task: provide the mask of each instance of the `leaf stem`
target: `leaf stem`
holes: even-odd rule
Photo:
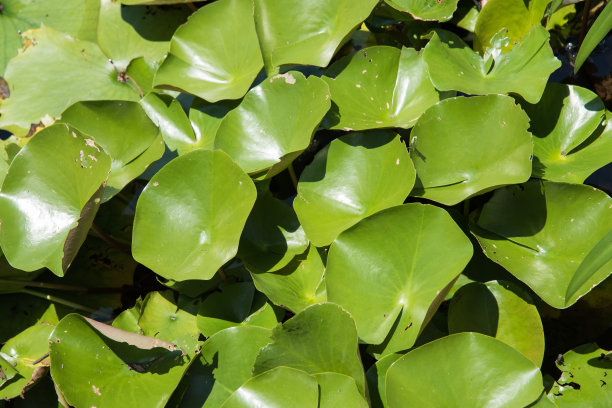
[[[590,15],[590,0],[585,0],[583,8],[583,12],[581,24],[581,30],[580,32],[578,46],[580,47],[586,35],[588,22]]]
[[[141,98],[145,97],[144,96],[144,94],[141,88],[135,80],[130,76],[126,74],[125,77],[128,80],[136,87],[139,93]]]
[[[191,2],[187,2],[186,4],[190,9],[190,10],[194,12],[198,10],[197,9],[193,3]]]
[[[288,167],[288,171],[293,185],[296,191],[297,191],[298,181],[293,165],[293,163],[290,163]]]
[[[92,224],[91,229],[103,240],[113,247],[124,253],[131,255],[131,251],[130,248],[120,243],[100,229],[96,224]]]
[[[95,309],[73,302],[68,300],[44,293],[43,293],[28,289],[23,289],[19,292],[44,299],[76,309],[84,312],[91,313],[95,313],[96,311]]]

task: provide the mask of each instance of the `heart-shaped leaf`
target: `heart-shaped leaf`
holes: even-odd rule
[[[12,266],[27,271],[33,271],[45,266],[61,277],[65,273],[85,239],[99,205],[111,164],[111,159],[92,139],[69,130],[67,126],[58,124],[45,129],[35,135],[14,159],[2,186],[0,197],[0,242],[5,256]]]
[[[316,155],[312,163],[305,168],[298,183],[298,195],[294,203],[296,213],[309,239],[317,246],[328,246],[341,232],[356,224],[361,220],[381,210],[403,203],[413,187],[416,174],[405,145],[395,132],[381,130],[345,135],[333,141]]]
[[[327,65],[339,47],[348,37],[351,31],[366,19],[378,1],[374,0],[311,0],[307,2],[299,0],[253,0],[255,25],[261,48],[264,62],[269,76],[281,65],[290,64],[315,65],[323,67]]]
[[[535,401],[543,390],[541,373],[537,367],[523,355],[506,344],[491,337],[476,333],[460,333],[431,342],[408,353],[391,365],[387,372],[386,389],[388,408],[398,408],[407,406],[430,407],[454,406],[475,407],[524,407]]]
[[[145,113],[138,103],[125,101],[97,101],[93,102],[81,102],[73,105],[62,113],[62,120],[78,130],[83,134],[93,138],[112,158],[111,171],[102,201],[108,201],[126,185],[141,174],[155,161],[162,157],[164,150],[164,144],[158,129]]]
[[[354,379],[361,394],[365,394],[365,380],[363,368],[359,357],[357,335],[355,325],[350,315],[336,304],[324,303],[310,306],[273,330],[271,343],[262,348],[256,360],[254,371],[255,375],[283,366],[303,370],[310,374],[329,372],[344,374]]]
[[[163,277],[176,280],[201,279],[210,279],[220,267],[236,255],[241,232],[256,198],[256,190],[252,181],[224,152],[215,151],[195,150],[173,160],[165,166],[153,177],[140,196],[136,209],[132,247],[134,258]]]
[[[219,126],[215,140],[215,148],[225,151],[247,173],[265,177],[271,177],[285,169],[293,159],[299,155],[310,143],[312,136],[331,104],[328,85],[318,77],[310,76],[307,80],[301,72],[292,71],[268,79],[249,91],[238,107],[227,114]]]
[[[95,329],[91,322],[79,315],[71,314],[61,320],[49,338],[51,367],[52,378],[68,403],[73,406],[83,407],[100,406],[164,407],[189,365],[189,361],[194,355],[187,356],[177,347],[167,347],[159,340],[123,331],[95,322]],[[138,340],[128,345],[128,340]],[[100,332],[100,327],[104,327],[105,333]]]
[[[603,192],[589,186],[533,180],[522,185],[512,186],[497,190],[489,202],[485,204],[479,217],[473,227],[473,231],[487,256],[525,283],[548,304],[557,308],[569,307],[612,273],[612,258],[609,250],[602,252],[612,244],[612,198]],[[599,254],[608,254],[607,258],[599,259]]]
[[[526,356],[537,366],[541,366],[544,355],[544,333],[542,324],[538,311],[529,295],[517,285],[506,282],[491,281],[486,283],[474,282],[461,287],[455,294],[450,304],[448,316],[449,333],[470,332],[476,332],[492,336],[516,349]]]
[[[385,2],[394,8],[400,11],[409,13],[417,20],[431,20],[446,21],[450,19],[457,8],[458,0],[385,0]]]
[[[560,62],[554,56],[549,43],[549,35],[544,27],[538,26],[531,29],[509,52],[503,53],[499,50],[495,53],[496,57],[491,68],[491,61],[483,59],[479,54],[473,51],[455,34],[444,31],[436,31],[423,52],[423,57],[428,66],[432,81],[436,88],[441,91],[454,90],[469,94],[485,95],[497,93],[502,94],[511,93],[517,93],[531,103],[537,103],[541,97],[550,74],[560,66]]]
[[[445,210],[437,207],[415,203],[393,207],[374,214],[340,235],[330,247],[325,278],[327,287],[328,299],[344,307],[355,319],[360,339],[369,344],[383,344],[385,354],[410,348],[430,316],[441,300],[437,298],[467,264],[472,255],[472,244]]]
[[[454,205],[472,196],[483,193],[504,185],[525,182],[531,176],[533,144],[531,135],[527,130],[529,126],[529,118],[511,98],[503,95],[489,95],[476,97],[460,97],[443,100],[428,110],[418,121],[411,133],[410,155],[415,166],[417,174],[417,182],[412,195],[420,196],[449,205]]]
[[[330,87],[333,105],[324,122],[325,126],[332,129],[359,130],[387,127],[396,127],[409,128],[424,111],[439,100],[439,95],[431,83],[427,66],[422,57],[413,49],[404,47],[401,51],[396,48],[385,46],[377,46],[364,49],[340,60],[329,69],[327,73],[330,77],[323,77]]]
[[[252,0],[221,0],[206,5],[191,15],[187,23],[178,29],[172,39],[169,54],[157,72],[154,82],[156,86],[167,87],[191,93],[211,102],[226,99],[239,99],[246,93],[255,78],[264,66],[255,29]],[[224,24],[218,23],[225,20]]]
[[[522,102],[522,106],[529,116],[531,121],[530,131],[534,134],[534,164],[533,175],[547,180],[563,182],[582,183],[591,173],[612,161],[612,126],[605,121],[606,111],[603,103],[597,95],[587,89],[572,85],[549,83],[546,88],[541,100],[536,104]]]

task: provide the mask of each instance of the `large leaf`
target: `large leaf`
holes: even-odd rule
[[[93,138],[112,158],[111,170],[102,201],[107,201],[131,181],[143,173],[151,164],[162,156],[164,151],[164,144],[159,130],[149,118],[137,102],[121,101],[96,101],[94,102],[81,102],[73,105],[62,113],[62,120],[82,133]]]
[[[91,322],[79,315],[71,314],[62,319],[49,338],[50,347],[51,374],[55,383],[69,404],[78,407],[116,407],[120,406],[145,407],[163,407],[189,365],[189,361],[193,356],[187,356],[176,347],[165,348],[159,340],[127,332],[97,323],[94,328]],[[105,333],[100,332],[100,328],[105,326]],[[129,344],[130,340],[138,340]]]
[[[417,182],[412,195],[420,196],[449,205],[454,205],[472,196],[477,195],[504,185],[525,182],[531,176],[533,144],[531,135],[527,130],[529,126],[529,118],[511,98],[503,95],[490,95],[477,97],[460,97],[443,100],[428,110],[419,120],[411,133],[410,155],[417,171]]]
[[[431,83],[427,67],[423,59],[414,49],[408,48],[399,49],[386,46],[377,46],[364,49],[342,59],[332,66],[327,73],[331,78],[323,77],[330,87],[333,105],[324,122],[325,126],[333,129],[358,130],[387,127],[396,127],[409,128],[424,111],[439,100],[439,95]]]
[[[590,343],[575,348],[556,360],[557,367],[562,373],[560,377],[554,384],[549,394],[549,398],[553,401],[557,407],[576,407],[604,408],[612,405],[612,394],[610,390],[608,373],[612,371],[612,353],[599,347],[594,343]]]
[[[318,77],[310,76],[307,80],[301,72],[292,71],[268,79],[249,91],[238,107],[227,114],[219,126],[215,140],[215,148],[224,151],[249,174],[260,173],[269,178],[285,169],[291,161],[309,145],[314,132],[331,105],[328,85]]]
[[[0,104],[0,127],[16,127],[22,129],[29,129],[31,124],[37,124],[44,116],[58,117],[67,107],[75,102],[91,100],[137,100],[138,92],[131,84],[119,82],[116,69],[96,44],[75,39],[48,26],[26,32],[30,44],[22,53],[11,60],[6,70],[5,78],[9,84],[11,96]]]
[[[353,29],[366,19],[378,1],[374,0],[313,0],[306,2],[299,0],[253,0],[255,24],[263,56],[264,63],[269,76],[282,65],[291,64],[314,65],[323,67],[328,65],[334,54]]]
[[[592,173],[612,161],[612,126],[600,127],[605,115],[605,106],[596,94],[587,89],[572,85],[549,83],[546,88],[541,100],[536,104],[521,103],[523,108],[529,116],[531,125],[530,130],[534,135],[534,176],[553,181],[581,183]]]
[[[310,374],[329,372],[344,374],[354,379],[360,392],[365,394],[365,378],[359,355],[357,334],[354,322],[349,314],[337,305],[329,303],[324,303],[311,306],[305,309],[273,330],[271,343],[262,348],[256,360],[254,371],[256,375],[281,366],[291,367],[305,371]]]
[[[266,189],[259,191],[258,197],[247,221],[240,240],[238,255],[251,273],[277,271],[288,265],[296,256],[304,253],[308,247],[309,243],[294,211],[289,205],[273,197]]]
[[[541,26],[532,29],[508,52],[502,54],[499,48],[492,54],[496,56],[491,67],[491,59],[484,59],[477,53],[471,50],[459,37],[452,33],[444,31],[437,31],[427,45],[423,53],[423,57],[428,65],[432,81],[436,88],[443,91],[456,90],[464,93],[481,95],[497,93],[504,94],[512,92],[520,95],[532,104],[538,102],[545,88],[549,75],[559,67],[560,63],[554,56],[550,46],[548,32]]]
[[[191,93],[211,102],[226,99],[239,99],[246,93],[255,78],[264,66],[255,30],[252,0],[221,0],[216,2],[206,5],[190,16],[188,22],[177,30],[171,41],[170,52],[157,73],[154,82],[156,86],[169,87]]]
[[[431,20],[446,21],[450,19],[457,8],[458,0],[385,0],[386,3],[398,10],[409,13],[417,20]]]
[[[476,333],[461,333],[442,338],[411,351],[394,363],[387,371],[386,388],[388,408],[397,408],[409,406],[428,407],[458,406],[475,408],[524,407],[537,399],[542,391],[542,376],[538,368],[524,356],[506,344],[491,337]]]
[[[11,399],[21,394],[48,372],[49,360],[44,358],[48,350],[48,338],[55,326],[48,323],[44,324],[39,323],[28,328],[4,344],[0,352],[0,367],[5,374],[6,381],[0,380],[0,399]]]
[[[323,277],[325,268],[321,255],[315,246],[310,245],[306,253],[297,257],[283,269],[275,272],[261,273],[250,273],[256,288],[263,293],[278,306],[284,307],[296,313],[313,304],[327,301]]]
[[[256,190],[250,178],[223,152],[195,150],[173,160],[155,175],[143,191],[137,203],[132,247],[134,258],[163,277],[176,280],[201,279],[210,279],[221,266],[235,256],[241,232],[256,197]]]
[[[583,64],[594,49],[609,32],[612,28],[612,7],[608,3],[604,9],[593,24],[582,42],[574,63],[574,74],[578,71]]]
[[[318,406],[319,394],[318,385],[315,378],[300,370],[288,367],[279,367],[251,378],[237,390],[223,403],[222,408],[252,408],[254,403],[258,406],[269,408],[279,408],[286,407],[289,400],[292,408],[310,408]]]
[[[405,145],[394,132],[381,130],[361,133],[352,133],[341,137],[333,141],[316,155],[314,161],[302,172],[297,189],[298,193],[294,205],[298,217],[309,239],[317,246],[328,246],[341,232],[356,224],[361,220],[381,210],[403,203],[413,187],[416,174]]]
[[[393,207],[370,216],[339,236],[330,247],[326,273],[328,299],[343,306],[355,319],[360,339],[367,343],[376,344],[384,342],[385,354],[410,348],[430,316],[430,307],[436,308],[439,296],[467,264],[472,255],[472,244],[443,208],[414,203]]]
[[[36,134],[14,159],[2,186],[0,197],[0,243],[7,259],[14,267],[27,271],[33,271],[46,266],[61,277],[70,265],[84,240],[99,206],[104,187],[111,165],[111,159],[93,140],[68,129],[65,125],[54,125]]]
[[[18,50],[22,45],[22,39],[20,33],[32,28],[38,28],[42,24],[69,34],[73,37],[88,41],[95,41],[99,6],[99,0],[47,0],[41,1],[3,0],[0,15],[0,36],[3,40],[3,45],[0,49],[0,76],[3,75],[7,64],[10,59],[18,54]]]
[[[509,345],[526,356],[537,366],[541,366],[544,355],[544,333],[540,316],[529,295],[517,285],[506,282],[490,281],[485,283],[473,282],[462,287],[455,293],[450,304],[448,316],[449,333],[468,332],[477,332],[491,336]]]
[[[473,229],[486,255],[533,289],[535,293],[551,306],[558,308],[565,308],[573,304],[612,273],[612,258],[609,251],[612,225],[612,198],[603,192],[588,186],[534,180],[522,185],[507,187],[496,191],[490,201],[486,203]],[[601,260],[600,255],[608,255]]]

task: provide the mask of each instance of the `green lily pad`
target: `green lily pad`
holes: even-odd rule
[[[238,107],[227,114],[219,126],[215,140],[215,148],[225,151],[247,173],[269,178],[284,170],[309,144],[313,135],[331,104],[328,85],[322,80],[311,75],[307,80],[301,72],[291,71],[265,80],[259,85],[249,91]]]
[[[417,174],[416,186],[411,195],[420,196],[449,205],[457,204],[465,199],[497,188],[504,185],[526,182],[531,175],[533,146],[532,137],[527,130],[529,126],[529,118],[510,97],[501,95],[487,95],[489,96],[448,98],[431,107],[419,120],[410,135],[410,156],[415,166]]]
[[[278,322],[274,309],[261,294],[257,294],[251,282],[233,283],[225,287],[222,292],[215,292],[211,294],[201,303],[197,316],[197,326],[204,336],[209,337],[224,329],[237,326],[256,326],[270,329],[276,326]]]
[[[521,103],[531,120],[530,130],[534,135],[534,163],[533,176],[553,181],[577,183],[581,184],[591,173],[612,161],[612,125],[607,124],[605,107],[600,98],[590,90],[572,85],[548,83],[541,100],[536,104]]]
[[[305,168],[299,180],[294,207],[298,217],[309,239],[317,246],[328,246],[341,232],[356,224],[361,220],[379,211],[397,205],[402,204],[413,188],[416,174],[405,145],[395,132],[383,130],[344,135],[333,141],[316,155],[312,163]]]
[[[157,72],[154,83],[158,87],[176,89],[196,95],[210,102],[214,102],[224,99],[239,99],[245,94],[263,67],[263,62],[253,19],[253,0],[221,0],[206,5],[191,15],[187,23],[178,29],[172,39],[169,54]],[[218,22],[225,21],[224,25]]]
[[[5,74],[5,78],[9,84],[11,96],[0,104],[0,127],[12,130],[19,128],[25,134],[32,124],[38,124],[44,116],[57,117],[70,105],[78,101],[97,100],[135,100],[139,97],[137,90],[127,83],[119,82],[115,68],[96,44],[75,39],[68,35],[47,27],[26,32],[30,45],[21,53],[10,61]]]
[[[555,406],[563,408],[568,407],[583,407],[602,408],[609,407],[612,403],[612,394],[610,390],[608,373],[612,371],[612,353],[599,347],[594,343],[590,343],[578,347],[564,354],[561,358],[557,359],[557,367],[562,373],[560,378],[554,383],[548,397],[554,402]]]
[[[361,341],[371,344],[383,344],[385,354],[410,348],[435,309],[442,300],[446,288],[461,272],[471,258],[473,250],[470,242],[446,211],[434,206],[414,203],[393,207],[374,214],[340,235],[330,247],[325,278],[329,301],[337,303],[346,309],[355,319]]]
[[[476,282],[470,283],[460,288],[454,295],[450,304],[448,315],[448,325],[450,333],[469,332],[477,332],[491,336],[509,345],[526,356],[537,366],[541,366],[544,355],[544,333],[542,323],[537,309],[529,295],[519,287],[509,282],[490,281],[485,283]]]
[[[503,407],[523,407],[538,399],[542,390],[542,376],[538,368],[523,355],[506,344],[491,337],[476,333],[459,333],[431,342],[408,353],[391,365],[387,372],[386,389],[388,408],[398,408],[408,406],[428,407],[459,406],[478,408]]]
[[[91,137],[112,157],[111,170],[102,201],[107,201],[120,191],[128,183],[140,175],[155,161],[162,157],[164,150],[164,144],[159,130],[149,118],[138,103],[125,101],[96,101],[94,102],[82,102],[74,104],[62,113],[62,120],[78,130],[83,134]]]
[[[327,73],[330,77],[321,77],[328,83],[332,97],[333,106],[323,122],[325,126],[332,129],[359,130],[387,127],[410,128],[424,111],[440,99],[430,80],[427,66],[421,56],[413,48],[397,48],[385,46],[368,47],[340,60],[329,69]]]
[[[550,74],[560,66],[560,61],[555,58],[549,43],[549,35],[544,27],[538,26],[531,29],[509,52],[502,53],[500,48],[493,51],[494,57],[483,59],[478,53],[473,51],[455,34],[440,30],[435,33],[423,51],[423,57],[429,68],[431,79],[437,89],[443,91],[454,90],[469,94],[482,95],[500,93],[498,94],[517,93],[530,103],[537,103],[542,95]]]
[[[79,315],[71,314],[61,320],[49,338],[49,349],[51,364],[51,376],[68,403],[73,406],[83,407],[100,406],[164,407],[188,367],[193,356],[183,355],[182,351],[172,344],[156,339],[127,332],[86,319]]]
[[[206,149],[213,149],[215,137],[218,129],[224,117],[233,109],[238,105],[240,101],[227,100],[214,103],[210,103],[198,98],[193,102],[189,112],[189,118],[197,142],[188,147],[191,149],[198,147]],[[181,149],[178,153],[181,154]]]
[[[241,232],[256,198],[256,190],[252,181],[224,152],[215,151],[195,150],[173,160],[153,176],[137,202],[132,245],[133,256],[136,260],[165,278],[177,280],[200,279],[210,279],[220,267],[236,255]]]
[[[275,72],[280,65],[291,64],[313,65],[323,67],[327,66],[333,56],[352,31],[366,19],[378,2],[377,0],[312,0],[308,2],[297,0],[254,0],[254,20],[266,70],[269,76]]]
[[[238,252],[238,257],[243,261],[250,272],[272,272],[280,270],[292,261],[296,256],[304,253],[308,247],[309,242],[297,218],[293,208],[272,196],[268,191],[259,191],[258,197],[245,225],[240,241]]]
[[[58,276],[63,276],[73,260],[79,248],[84,241],[98,208],[111,165],[111,159],[93,140],[68,129],[65,125],[55,125],[38,132],[13,160],[3,184],[0,196],[0,242],[5,256],[12,266],[27,271],[33,271],[46,266]]]
[[[385,0],[385,2],[394,8],[400,11],[409,13],[417,20],[428,20],[447,21],[452,18],[453,14],[457,8],[458,0]]]
[[[0,399],[10,399],[18,396],[37,382],[43,376],[48,372],[49,360],[44,358],[48,350],[48,339],[55,326],[47,323],[48,324],[37,324],[28,328],[5,343],[0,350],[0,367],[7,377],[6,381],[0,380]]]
[[[549,305],[558,308],[569,307],[612,273],[612,256],[609,251],[612,244],[612,198],[603,192],[589,186],[533,180],[522,185],[512,186],[497,190],[490,201],[486,203],[472,228],[486,255],[526,284]]]
[[[291,401],[291,408],[310,408],[318,406],[319,396],[318,384],[315,378],[300,370],[288,367],[279,367],[251,378],[246,382],[237,390],[223,403],[222,408],[252,408],[255,401],[262,407],[281,407],[286,406],[287,402]]]
[[[197,324],[197,309],[198,305],[193,302],[181,302],[186,304],[178,304],[171,297],[173,293],[151,292],[144,298],[138,321],[138,325],[142,330],[143,335],[177,343],[175,342],[182,336],[187,335],[194,339],[196,344],[199,335],[199,330]],[[181,296],[178,300],[184,300]]]
[[[388,369],[393,363],[403,356],[403,354],[397,353],[391,353],[393,354],[388,354],[380,359],[366,371],[366,377],[372,408],[382,408],[387,407],[385,382]]]
[[[113,327],[130,332],[139,334],[143,334],[143,330],[138,324],[141,315],[142,305],[142,299],[138,298],[134,306],[121,312],[113,321],[112,324]]]
[[[354,379],[361,394],[365,394],[365,380],[363,367],[360,361],[356,328],[351,316],[339,306],[331,303],[324,303],[310,306],[274,329],[272,333],[271,343],[262,348],[256,360],[254,371],[254,376],[277,367],[284,366],[302,370],[310,374],[329,372],[344,374]]]
[[[320,254],[316,247],[310,245],[306,253],[298,256],[284,268],[276,272],[258,273],[250,272],[256,289],[263,293],[273,302],[277,305],[288,309],[297,314],[310,305],[327,301],[325,283],[323,279],[325,266]]]
[[[318,408],[325,408],[350,407],[357,408],[368,408],[369,406],[363,395],[361,395],[353,378],[343,374],[329,372],[327,373],[320,373],[315,375],[320,389],[319,403]]]
[[[0,76],[3,75],[9,60],[18,54],[18,50],[22,47],[22,38],[19,34],[31,28],[38,28],[43,24],[69,34],[73,37],[88,41],[96,41],[96,32],[99,9],[99,0],[51,0],[39,1],[3,0],[0,16],[0,36],[3,40],[3,46],[0,50]]]

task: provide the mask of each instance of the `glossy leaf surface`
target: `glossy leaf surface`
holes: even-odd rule
[[[173,160],[154,176],[142,193],[137,204],[132,247],[134,258],[165,278],[178,280],[199,279],[210,279],[221,266],[236,254],[241,231],[256,198],[256,190],[251,180],[225,153],[200,150],[196,150]]]
[[[458,0],[385,0],[386,3],[400,11],[409,13],[417,20],[431,20],[446,21],[451,18],[457,7]]]
[[[333,129],[360,130],[387,127],[396,127],[409,128],[424,111],[439,100],[439,95],[431,83],[427,66],[422,57],[413,49],[404,47],[401,51],[396,48],[385,46],[377,46],[364,49],[339,61],[328,70],[327,75],[331,77],[323,77],[330,87],[333,105],[324,122],[325,126]]]
[[[531,176],[533,144],[531,135],[527,130],[529,126],[529,119],[512,98],[501,95],[487,95],[489,96],[449,98],[440,102],[428,110],[418,121],[410,136],[410,155],[417,172],[417,183],[411,195],[420,196],[449,205],[454,205],[472,196],[477,195],[504,185],[525,182]]]
[[[390,208],[370,216],[340,235],[330,247],[326,273],[326,282],[329,301],[337,303],[346,309],[355,319],[360,339],[371,344],[384,343],[385,354],[410,348],[414,343],[423,326],[427,322],[429,308],[436,302],[436,298],[455,277],[460,274],[472,255],[472,246],[468,239],[445,211],[437,207],[413,203]]]
[[[197,341],[199,334],[196,317],[197,304],[189,303],[183,305],[172,300],[170,293],[166,294],[159,292],[150,292],[143,301],[138,323],[143,335],[160,339],[172,342],[176,342],[182,336],[187,335],[194,339],[193,344]]]
[[[484,207],[473,229],[486,255],[533,289],[535,293],[551,306],[558,308],[565,308],[573,304],[612,273],[612,257],[600,259],[597,255],[610,245],[612,220],[612,199],[605,193],[588,186],[534,180],[519,186],[512,186],[498,190]],[[590,261],[596,267],[590,268]]]
[[[92,139],[69,130],[65,125],[54,125],[38,133],[15,158],[4,181],[0,195],[0,219],[2,226],[0,233],[0,243],[7,259],[14,267],[27,271],[33,271],[46,266],[61,277],[70,265],[84,240],[99,206],[105,184],[111,165],[111,159]]]
[[[542,376],[538,368],[524,356],[506,344],[491,337],[476,333],[461,333],[442,338],[411,351],[391,365],[387,373],[386,386],[388,408],[398,408],[407,406],[432,407],[448,406],[491,407],[524,407],[537,399],[542,391]]]

